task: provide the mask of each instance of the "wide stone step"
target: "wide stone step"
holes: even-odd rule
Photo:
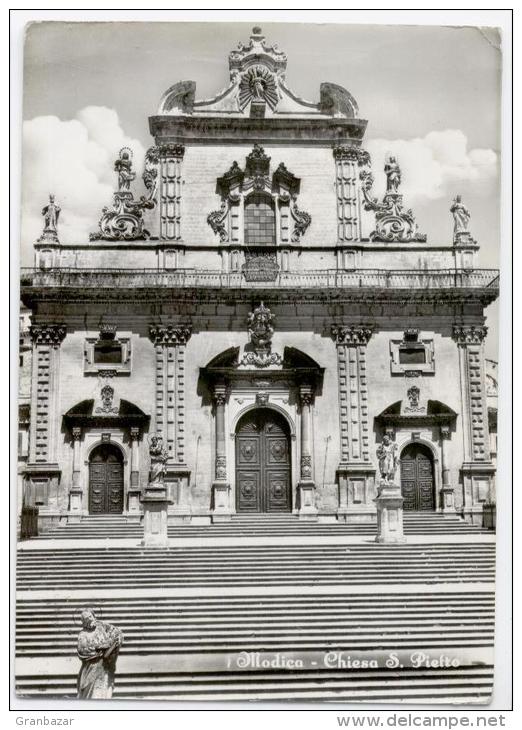
[[[364,584],[481,581],[494,581],[495,557],[494,544],[450,544],[439,545],[349,545],[240,547],[146,549],[127,548],[111,549],[98,548],[66,551],[24,550],[18,554],[17,577],[19,589],[53,588],[114,587],[225,585],[261,583],[265,585]]]
[[[493,667],[488,665],[480,667],[462,667],[450,669],[386,670],[376,669],[340,671],[336,670],[250,672],[219,674],[154,673],[154,678],[147,674],[117,674],[113,699],[133,698],[173,700],[214,700],[221,698],[228,700],[328,700],[390,702],[410,701],[425,702],[486,702],[491,695],[493,684]],[[76,676],[48,676],[34,675],[16,679],[17,695],[27,697],[42,696],[67,698],[76,696]]]
[[[338,522],[314,522],[300,521],[296,514],[278,514],[232,515],[231,521],[206,525],[182,524],[170,525],[168,529],[169,536],[173,538],[185,537],[189,538],[226,537],[236,536],[240,537],[278,535],[374,535],[376,530],[375,523],[349,524]],[[142,526],[134,522],[128,522],[123,515],[84,516],[81,522],[55,526],[43,534],[37,539],[66,539],[135,538],[140,538],[142,534]],[[438,513],[406,513],[404,515],[404,527],[406,535],[438,534],[479,534],[488,532],[488,530],[468,524],[455,515],[445,516]]]

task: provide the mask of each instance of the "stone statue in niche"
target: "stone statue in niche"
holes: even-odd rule
[[[468,228],[471,215],[469,211],[462,202],[461,195],[457,195],[453,201],[450,211],[452,213],[454,221],[454,227],[453,238],[454,242],[458,242],[461,237],[469,237],[469,232]]]
[[[152,484],[163,484],[164,478],[166,474],[166,465],[168,458],[168,453],[163,444],[163,437],[158,435],[151,435],[149,438],[149,452],[151,460],[151,465],[149,483]]]
[[[398,454],[397,456],[398,447],[396,443],[392,441],[388,435],[384,435],[381,443],[378,447],[376,453],[378,460],[381,480],[387,483],[393,483],[398,464]]]

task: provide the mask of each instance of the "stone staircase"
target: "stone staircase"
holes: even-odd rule
[[[271,521],[270,544],[197,542],[160,549],[134,547],[111,540],[69,546],[54,535],[21,545],[17,562],[17,606],[16,683],[18,695],[29,697],[74,697],[79,662],[75,654],[80,609],[94,605],[102,619],[121,627],[126,638],[118,662],[114,699],[311,701],[483,703],[490,698],[493,682],[494,586],[495,551],[493,542],[476,527],[469,533],[433,534],[433,540],[384,546],[373,542],[374,528],[347,543],[342,540],[349,525],[300,523],[285,516]],[[225,526],[186,527],[188,537],[217,530],[219,536],[242,537],[267,535],[265,519],[237,518]],[[459,658],[458,666],[423,664],[415,668],[409,660],[419,651],[437,662],[442,655]],[[256,658],[303,659],[302,668],[256,665]],[[333,530],[338,530],[328,544],[307,542],[306,536]],[[332,654],[355,663],[348,667],[323,660]],[[292,545],[285,541],[289,523],[300,529]],[[59,529],[63,533],[88,527],[91,520]],[[401,666],[386,667],[391,652],[399,656]],[[125,530],[142,530],[119,519],[115,523]],[[251,657],[246,664],[238,664],[239,657]],[[454,518],[461,529],[470,527]]]
[[[380,545],[369,542],[355,544],[243,546],[149,548],[74,548],[66,550],[22,550],[18,555],[17,578],[19,590],[100,588],[155,589],[190,587],[268,585],[296,586],[303,585],[381,585],[385,584],[485,582],[494,581],[495,555],[492,543],[465,543]]]
[[[174,538],[242,537],[289,536],[375,535],[376,524],[348,524],[340,522],[310,522],[299,520],[297,515],[289,514],[273,515],[233,515],[231,521],[207,525],[177,524],[170,525],[168,529],[169,537]],[[142,528],[139,523],[129,522],[123,515],[103,516],[85,516],[80,523],[72,523],[55,526],[39,537],[45,539],[51,536],[55,539],[90,539],[121,538],[138,539],[142,537]],[[404,512],[404,529],[406,535],[427,535],[478,534],[491,531],[469,524],[457,516],[428,512]]]

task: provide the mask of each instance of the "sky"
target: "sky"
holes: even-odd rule
[[[299,97],[318,102],[320,82],[329,81],[345,86],[358,101],[360,116],[369,121],[364,144],[372,155],[376,195],[384,189],[382,162],[385,152],[396,153],[401,165],[406,206],[413,208],[420,229],[432,243],[450,242],[453,224],[449,209],[453,197],[459,192],[472,215],[470,229],[480,245],[479,265],[484,268],[498,267],[500,229],[499,202],[501,37],[494,28],[325,24],[262,23],[268,44],[276,43],[288,56],[286,83]],[[26,31],[24,63],[22,222],[22,265],[32,265],[32,246],[42,229],[41,209],[52,191],[62,207],[60,238],[64,243],[86,238],[88,231],[95,229],[102,207],[110,201],[114,184],[113,159],[122,145],[133,148],[137,170],[151,142],[147,117],[155,113],[163,91],[179,80],[195,80],[197,99],[211,98],[228,84],[228,54],[241,41],[247,43],[252,23],[82,23],[42,22],[29,25]],[[488,309],[486,356],[497,359],[497,304]]]

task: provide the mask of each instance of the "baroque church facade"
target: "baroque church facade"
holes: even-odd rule
[[[351,94],[339,85],[323,83],[316,103],[299,98],[285,83],[287,57],[254,28],[249,41],[229,54],[230,84],[213,99],[198,100],[194,81],[178,82],[166,91],[148,125],[154,142],[146,153],[142,187],[129,149],[115,150],[115,189],[88,241],[60,242],[59,202],[52,197],[44,209],[45,229],[35,245],[35,265],[22,273],[22,302],[31,310],[32,368],[27,452],[22,471],[24,504],[38,507],[40,529],[92,515],[117,514],[140,521],[142,489],[149,482],[151,437],[158,437],[167,454],[166,477],[170,495],[169,522],[200,524],[230,520],[234,514],[293,513],[309,521],[374,522],[380,473],[376,453],[381,443],[393,443],[405,510],[458,514],[474,524],[482,524],[484,505],[495,502],[484,351],[484,310],[498,295],[498,272],[476,268],[479,246],[468,231],[469,213],[458,196],[451,207],[456,226],[452,240],[427,241],[402,195],[400,160],[371,160],[363,145],[366,125]],[[384,166],[387,183],[383,198],[373,192],[372,164]]]

